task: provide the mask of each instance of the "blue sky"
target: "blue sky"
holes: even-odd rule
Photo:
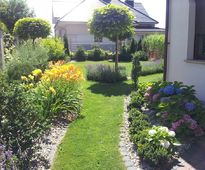
[[[166,0],[136,0],[136,2],[142,2],[143,4],[150,16],[159,21],[159,24],[156,26],[163,28],[165,27],[165,16],[166,10],[165,8],[166,4]],[[27,0],[28,3],[31,8],[33,8],[37,16],[48,20],[51,22],[52,16],[52,0]],[[74,5],[79,1],[82,1],[80,0],[65,0],[68,1],[68,9],[72,7]],[[53,0],[56,1],[63,1],[61,0]]]

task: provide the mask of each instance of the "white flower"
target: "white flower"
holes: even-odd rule
[[[150,136],[152,136],[157,133],[156,130],[149,130],[149,132],[148,132]]]
[[[170,144],[170,142],[166,140],[162,140],[161,142],[160,140],[161,145],[165,148],[169,148]]]
[[[169,136],[174,137],[176,136],[174,135],[176,135],[174,131],[169,131]]]
[[[167,132],[168,134],[169,130],[167,127],[163,127],[163,126],[159,128],[160,131]]]

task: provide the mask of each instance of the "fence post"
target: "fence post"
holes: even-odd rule
[[[3,32],[0,28],[0,69],[3,69],[5,65],[4,56],[3,42]]]

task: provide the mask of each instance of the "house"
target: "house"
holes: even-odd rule
[[[110,3],[115,5],[119,5],[127,7],[133,12],[136,17],[134,23],[136,30],[136,34],[135,39],[138,40],[144,36],[148,34],[155,33],[164,33],[164,29],[160,29],[155,27],[158,22],[149,16],[147,12],[141,3],[137,3],[132,0],[120,1],[122,0],[81,0],[71,9],[63,13],[62,11],[66,9],[66,5],[61,2],[55,2],[54,0],[53,7],[53,22],[55,31],[55,35],[61,37],[61,38],[66,37],[68,41],[69,47],[71,51],[75,51],[78,47],[82,47],[86,49],[90,49],[94,45],[98,45],[105,49],[113,51],[115,48],[115,44],[107,39],[106,38],[100,39],[90,34],[88,30],[87,23],[90,18],[91,18],[93,13],[96,8],[102,7]],[[59,8],[61,12],[61,17],[59,14]]]
[[[205,0],[167,0],[167,10],[166,33],[166,47],[165,68],[165,76],[164,78],[168,81],[179,81],[184,83],[188,85],[194,85],[198,96],[201,100],[205,101],[205,19],[204,21],[205,13]]]

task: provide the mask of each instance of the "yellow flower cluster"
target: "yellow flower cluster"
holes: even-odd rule
[[[62,65],[58,63],[52,65],[50,65],[50,69],[46,70],[42,76],[41,80],[46,81],[53,81],[61,79],[65,79],[64,80],[77,82],[78,81],[83,80],[83,74],[81,70],[77,67],[71,64],[69,65],[64,64]]]

